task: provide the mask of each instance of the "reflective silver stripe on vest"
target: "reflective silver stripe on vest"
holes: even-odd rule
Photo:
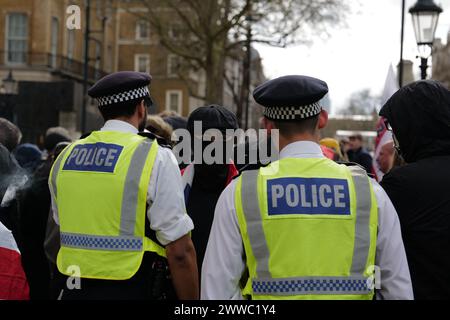
[[[140,181],[143,173],[146,162],[146,160],[153,143],[145,139],[137,148],[134,153],[131,160],[126,177],[122,201],[121,215],[120,232],[120,236],[133,236],[135,232],[136,219]]]
[[[372,293],[368,284],[368,280],[364,277],[298,277],[300,278],[270,279],[259,279],[252,282],[253,293],[257,295],[271,295],[278,296],[301,295],[360,295]]]
[[[55,162],[54,161],[52,175],[51,179],[52,185],[52,189],[55,200],[56,200],[57,196],[57,184],[56,186],[57,180],[57,176],[59,172],[60,167],[65,154],[66,154],[70,147],[71,146],[67,146],[60,154]]]
[[[242,175],[241,196],[243,209],[246,220],[247,227],[250,244],[257,263],[257,271],[258,278],[271,278],[271,275],[269,271],[269,252],[266,240],[264,234],[258,198],[258,180],[259,170],[244,171]]]
[[[60,154],[56,160],[53,165],[53,169],[51,179],[51,183],[53,195],[55,202],[54,208],[56,216],[59,217],[58,207],[56,203],[57,195],[57,184],[56,186],[57,180],[57,176],[59,172],[63,158],[71,146],[67,146]]]
[[[363,275],[365,271],[370,247],[370,229],[369,229],[371,205],[371,195],[369,181],[365,170],[355,166],[349,168],[352,174],[356,195],[357,207],[355,229],[355,245],[353,255],[350,277],[322,277],[318,278],[312,277],[288,279],[272,279],[269,269],[269,252],[267,243],[264,234],[258,198],[258,180],[259,170],[247,171],[242,174],[241,198],[250,244],[257,263],[257,279],[253,279],[253,292],[262,295],[283,294],[281,286],[290,286],[297,289],[289,294],[301,294],[306,291],[297,288],[307,285],[314,287],[311,281],[315,280],[317,285],[317,289],[310,289],[306,294],[358,294],[366,294],[370,293],[367,285],[363,286],[362,283],[366,284],[366,279]],[[333,291],[323,289],[324,284],[334,288]],[[346,280],[350,281],[341,283],[337,280],[341,281]],[[357,285],[356,289],[349,284]],[[352,290],[343,290],[352,287]]]
[[[115,251],[142,251],[143,243],[142,238],[134,237],[129,237],[101,236],[96,236],[79,234],[65,233],[61,233],[61,242],[62,246],[80,249],[94,250]]]
[[[352,174],[356,194],[357,208],[355,231],[355,243],[351,271],[352,276],[362,274],[365,272],[370,246],[370,215],[372,202],[371,201],[371,195],[369,181],[366,171],[358,166],[351,166],[349,168]]]

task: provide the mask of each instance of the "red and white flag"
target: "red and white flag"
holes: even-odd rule
[[[21,256],[16,243],[11,232],[0,222],[0,300],[29,300],[29,289],[25,273],[22,267]]]
[[[378,122],[376,127],[377,133],[377,137],[375,141],[375,151],[373,159],[373,169],[376,179],[378,182],[382,180],[384,174],[380,169],[377,159],[381,151],[381,148],[388,142],[393,140],[392,132],[388,131],[385,125],[384,118],[381,117]],[[384,88],[381,103],[382,107],[391,97],[395,93],[400,89],[397,82],[397,78],[394,72],[392,65],[390,65]]]

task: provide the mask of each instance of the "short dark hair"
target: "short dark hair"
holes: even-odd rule
[[[312,134],[315,132],[319,118],[319,115],[301,120],[278,121],[274,120],[273,121],[277,129],[279,129],[281,135],[286,137],[290,137],[297,134],[311,133]]]
[[[348,138],[351,140],[356,140],[363,141],[363,136],[361,134],[357,133],[352,135]]]
[[[15,125],[6,119],[2,118],[0,118],[0,144],[4,145],[11,153],[19,144],[22,138],[22,134],[19,128]]]
[[[138,106],[143,100],[146,107],[150,107],[152,103],[150,97],[141,98],[123,102],[112,106],[107,106],[99,107],[100,112],[105,122],[109,120],[116,119],[120,117],[131,117],[135,113]]]

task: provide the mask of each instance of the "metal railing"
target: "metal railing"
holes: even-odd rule
[[[54,55],[50,53],[22,52],[0,51],[0,67],[12,68],[35,69],[45,69],[51,72],[60,73],[65,76],[73,77],[79,80],[83,80],[83,63],[79,61],[60,55]],[[88,71],[88,81],[93,82],[108,74],[102,70],[89,66]]]

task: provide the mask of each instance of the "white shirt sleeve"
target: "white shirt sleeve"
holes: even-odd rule
[[[187,214],[182,186],[181,174],[175,157],[170,149],[159,147],[152,171],[148,191],[147,200],[149,207],[147,214],[150,224],[151,229],[155,231],[157,239],[161,244],[166,245],[177,240],[187,234],[194,228],[192,220]]]
[[[217,203],[216,207],[211,231],[202,268],[201,295],[201,299],[208,300],[243,300],[239,286],[239,281],[245,269],[244,250],[236,213],[234,203],[234,197],[237,180],[234,180],[222,193]]]
[[[201,299],[216,300],[243,299],[239,287],[239,281],[245,269],[244,249],[235,210],[234,199],[236,180],[224,190],[217,203],[212,227],[202,268]],[[378,202],[379,230],[377,241],[376,265],[380,267],[381,279],[381,290],[377,290],[377,299],[413,299],[413,293],[409,270],[401,234],[398,216],[389,198],[379,184],[373,181],[374,191]]]
[[[410,274],[402,237],[399,219],[396,211],[391,201],[386,193],[378,183],[372,180],[373,189],[377,199],[378,209],[378,232],[376,254],[376,265],[380,268],[381,278],[381,289],[377,291],[377,299],[394,300],[394,299],[405,300],[413,300],[413,292]]]

